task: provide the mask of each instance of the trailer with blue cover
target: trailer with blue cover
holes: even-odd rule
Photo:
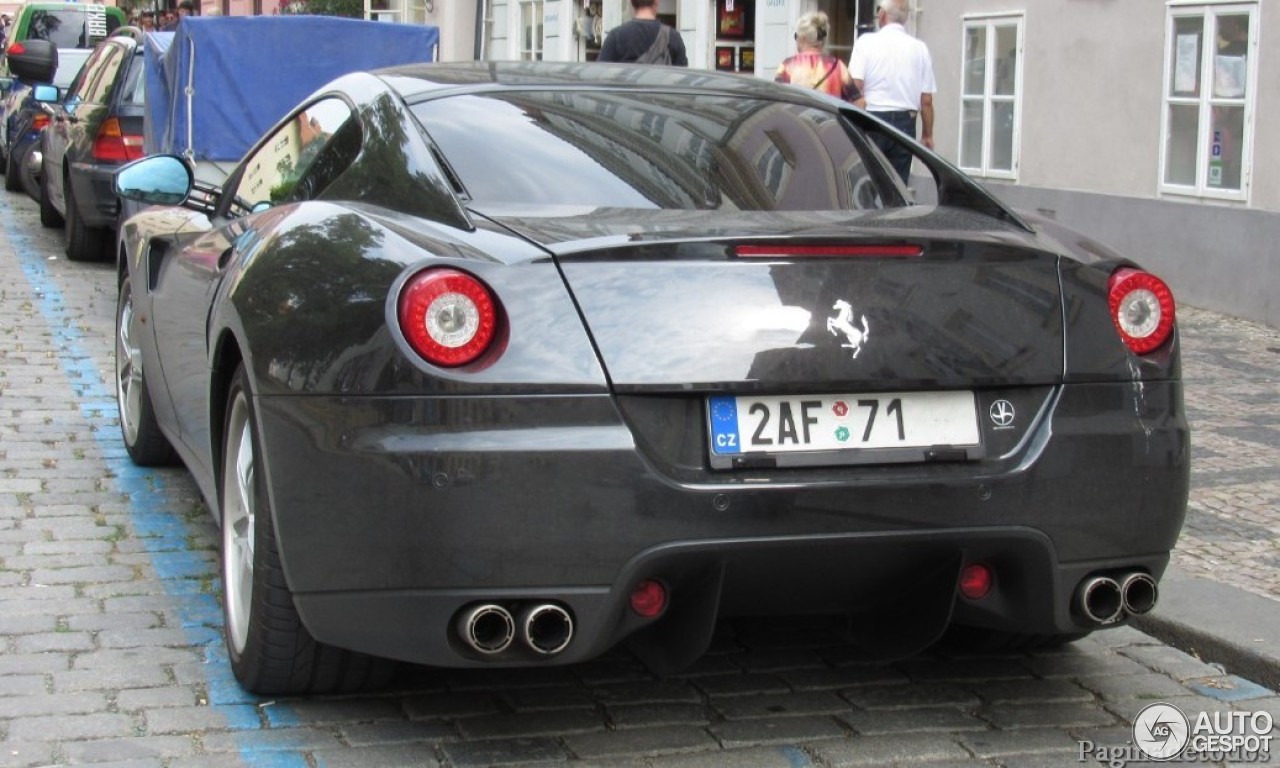
[[[316,16],[185,17],[175,32],[151,32],[145,38],[146,108],[144,127],[145,154],[168,153],[182,155],[195,166],[198,180],[213,184],[220,183],[251,146],[303,99],[333,79],[352,72],[436,60],[440,35],[437,27]]]

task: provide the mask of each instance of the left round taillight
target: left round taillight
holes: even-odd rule
[[[1158,348],[1168,340],[1173,330],[1175,317],[1175,304],[1172,293],[1164,282],[1148,272],[1131,268],[1121,268],[1111,275],[1108,285],[1110,315],[1117,330],[1126,346],[1136,354],[1146,354]]]
[[[476,277],[458,270],[446,268],[434,268],[422,271],[409,279],[401,290],[398,303],[398,319],[402,333],[413,349],[429,363],[444,367],[460,367],[476,361],[489,349],[495,338],[499,321],[497,303],[490,289]]]

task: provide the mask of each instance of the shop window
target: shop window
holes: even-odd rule
[[[716,18],[715,69],[722,71],[755,74],[755,54],[754,33],[755,29],[754,8],[754,0],[716,0]]]
[[[816,9],[827,14],[830,26],[826,49],[827,53],[848,62],[852,51],[852,47],[859,30],[868,27],[870,31],[875,31],[875,16],[873,8],[873,0],[818,0]]]
[[[587,0],[577,12],[577,17],[575,21],[575,36],[579,42],[578,53],[578,60],[591,62],[598,60],[600,49],[604,38],[602,5],[600,0]]]
[[[1161,187],[1164,192],[1246,200],[1251,159],[1253,101],[1256,93],[1257,3],[1234,4],[1179,5],[1168,8],[1161,173]]]
[[[965,21],[962,78],[959,165],[972,174],[987,177],[1013,179],[1017,177],[1020,122],[1021,57],[1023,46],[1023,17],[1019,15],[988,18],[973,18]]]
[[[543,60],[543,0],[523,0],[520,4],[520,60]]]

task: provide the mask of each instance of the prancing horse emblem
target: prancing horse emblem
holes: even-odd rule
[[[832,308],[837,311],[837,316],[827,319],[826,326],[829,332],[835,336],[839,331],[846,336],[848,342],[840,346],[852,349],[852,358],[856,359],[869,335],[869,325],[865,314],[861,316],[861,328],[855,327],[852,322],[854,316],[853,309],[850,303],[842,299],[836,301]]]

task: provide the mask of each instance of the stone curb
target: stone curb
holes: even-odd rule
[[[1232,586],[1188,574],[1171,565],[1162,578],[1159,604],[1152,613],[1131,620],[1130,624],[1137,629],[1210,663],[1222,665],[1227,672],[1254,681],[1275,691],[1280,691],[1280,643],[1276,632],[1280,625],[1280,601],[1253,594]]]

